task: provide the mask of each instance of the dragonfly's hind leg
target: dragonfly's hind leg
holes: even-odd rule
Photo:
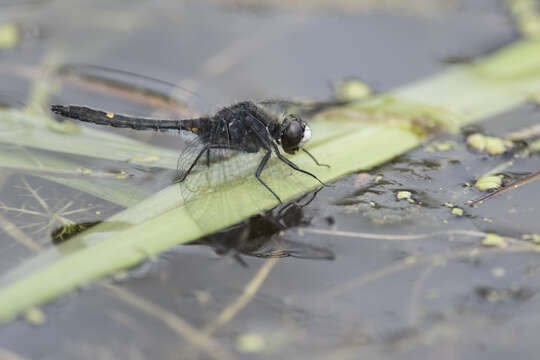
[[[236,150],[236,149],[228,146],[216,145],[207,145],[199,152],[195,159],[190,166],[187,171],[186,171],[180,176],[179,177],[178,182],[183,182],[195,166],[200,159],[202,155],[206,152],[207,167],[210,167],[210,150],[213,149],[223,149]]]
[[[260,183],[278,200],[280,204],[283,204],[279,196],[262,180],[260,176],[262,172],[272,153],[271,150],[268,150],[262,159],[257,168],[255,176]]]
[[[195,166],[199,160],[202,155],[206,152],[207,152],[208,160],[209,162],[209,156],[210,146],[207,146],[203,148],[196,157],[195,159],[189,167],[187,171],[184,172],[178,180],[178,182],[182,182],[184,181]]]

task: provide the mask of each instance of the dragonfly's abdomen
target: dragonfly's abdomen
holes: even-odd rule
[[[89,123],[122,128],[129,128],[137,130],[152,130],[156,131],[183,130],[192,132],[197,134],[200,128],[201,122],[207,118],[180,120],[164,120],[135,117],[93,109],[83,106],[71,105],[67,106],[57,105],[52,105],[51,110],[55,113],[65,117]]]

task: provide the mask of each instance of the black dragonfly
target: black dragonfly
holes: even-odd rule
[[[280,148],[286,153],[293,154],[300,150],[304,151],[319,166],[329,166],[321,163],[302,146],[311,138],[311,130],[299,115],[289,114],[280,119],[267,111],[262,106],[250,101],[244,101],[225,107],[212,116],[204,116],[192,119],[165,120],[149,118],[142,118],[112,113],[76,105],[51,105],[51,111],[64,117],[101,125],[139,130],[170,131],[185,131],[196,135],[180,156],[179,163],[179,182],[183,182],[192,172],[203,156],[206,155],[206,165],[210,168],[211,160],[216,158],[222,161],[228,157],[223,154],[236,152],[254,154],[262,151],[263,155],[256,166],[255,177],[281,204],[281,199],[261,177],[261,175],[273,153],[285,164],[294,170],[312,177],[325,187],[327,185],[315,175],[301,168],[283,155]]]

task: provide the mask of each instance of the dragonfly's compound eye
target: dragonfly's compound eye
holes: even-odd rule
[[[296,115],[290,114],[284,120],[282,125],[281,144],[284,151],[291,154],[295,153],[299,148],[304,143],[309,139],[311,134],[310,130],[300,118],[300,117]]]

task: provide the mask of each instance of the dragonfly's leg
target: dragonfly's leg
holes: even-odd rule
[[[300,168],[295,164],[280,153],[278,148],[276,144],[272,142],[272,145],[276,154],[279,159],[295,170],[301,172],[310,176],[317,180],[320,183],[324,186],[329,186],[323,182],[315,175],[307,171]]]
[[[207,167],[210,167],[210,147],[208,147],[206,157],[207,163]]]
[[[315,192],[311,193],[311,198],[305,203],[303,204],[299,204],[299,202],[303,200],[310,195],[310,193],[308,193],[299,198],[283,207],[277,212],[278,217],[283,217],[285,212],[288,211],[291,207],[296,206],[302,209],[311,203],[316,197],[316,195],[325,187],[319,187]],[[277,221],[280,227],[282,225]]]
[[[318,162],[318,161],[309,151],[304,148],[301,149],[317,164],[315,165],[327,167],[329,168],[331,166],[327,164],[322,164]]]
[[[192,170],[199,160],[203,153],[208,152],[209,152],[210,148],[211,147],[207,146],[203,148],[196,157],[195,159],[190,166],[187,171],[184,172],[184,174],[182,174],[180,180],[179,178],[178,182],[183,182]]]
[[[268,150],[264,156],[259,164],[257,169],[255,175],[258,181],[278,200],[281,205],[283,203],[282,202],[278,195],[260,178],[260,176],[263,170],[271,155],[271,150]]]

